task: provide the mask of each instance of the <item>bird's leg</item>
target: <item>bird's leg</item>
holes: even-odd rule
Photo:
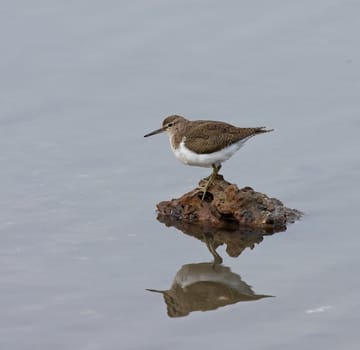
[[[216,248],[214,247],[213,236],[210,236],[204,235],[204,240],[208,249],[213,256],[214,258],[213,266],[220,264],[222,264],[223,260],[221,256],[216,252]]]
[[[210,186],[212,185],[216,178],[220,169],[221,169],[221,165],[220,163],[217,167],[215,164],[212,164],[213,171],[209,178],[209,179],[204,187],[203,193],[202,200],[204,200],[206,193]]]

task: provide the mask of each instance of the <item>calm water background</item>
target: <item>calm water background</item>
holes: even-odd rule
[[[6,1],[0,4],[0,165],[0,310],[0,349],[235,349],[357,349],[359,344],[360,302],[359,256],[360,100],[360,3],[351,0],[287,1]],[[169,319],[161,296],[147,292],[145,288],[168,289],[181,265],[210,261],[210,254],[202,243],[156,222],[155,203],[175,197],[193,188],[200,178],[209,175],[207,169],[182,166],[172,155],[165,135],[144,139],[143,134],[159,127],[164,116],[176,113],[196,119],[221,119],[240,126],[265,126],[275,128],[276,132],[253,139],[222,167],[226,178],[240,186],[249,185],[305,212],[306,217],[283,233],[268,237],[253,250],[247,250],[237,259],[230,258],[219,248],[225,263],[257,292],[276,296],[255,302],[241,303],[208,312],[195,312],[184,318]]]

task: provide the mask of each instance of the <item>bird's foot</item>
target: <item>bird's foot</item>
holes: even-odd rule
[[[207,192],[210,187],[214,181],[213,181],[210,176],[210,178],[206,183],[204,186],[200,187],[200,192],[203,192],[202,197],[201,199],[204,200]]]
[[[203,192],[202,199],[203,200],[204,200],[206,195],[207,191],[214,182],[217,177],[219,171],[221,167],[221,165],[215,166],[217,165],[213,165],[213,171],[211,175],[209,177],[205,185],[201,188],[199,189]]]

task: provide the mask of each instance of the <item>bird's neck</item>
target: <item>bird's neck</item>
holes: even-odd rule
[[[174,151],[179,148],[179,146],[181,142],[183,139],[183,135],[177,134],[171,134],[173,135],[169,135],[169,139],[172,150]]]
[[[185,137],[188,125],[188,121],[185,121],[180,124],[175,126],[175,130],[172,130],[171,134],[169,134],[170,143],[173,150],[177,149],[184,138]]]

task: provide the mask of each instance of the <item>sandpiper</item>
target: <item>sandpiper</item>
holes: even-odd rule
[[[191,121],[179,115],[172,115],[165,118],[161,128],[147,134],[143,137],[151,136],[163,132],[168,134],[172,150],[177,159],[187,165],[213,168],[213,171],[204,187],[202,199],[204,199],[207,191],[216,178],[222,163],[230,158],[236,151],[240,149],[247,140],[256,135],[273,131],[273,129],[265,129],[265,127],[240,128],[221,121],[199,120]]]

